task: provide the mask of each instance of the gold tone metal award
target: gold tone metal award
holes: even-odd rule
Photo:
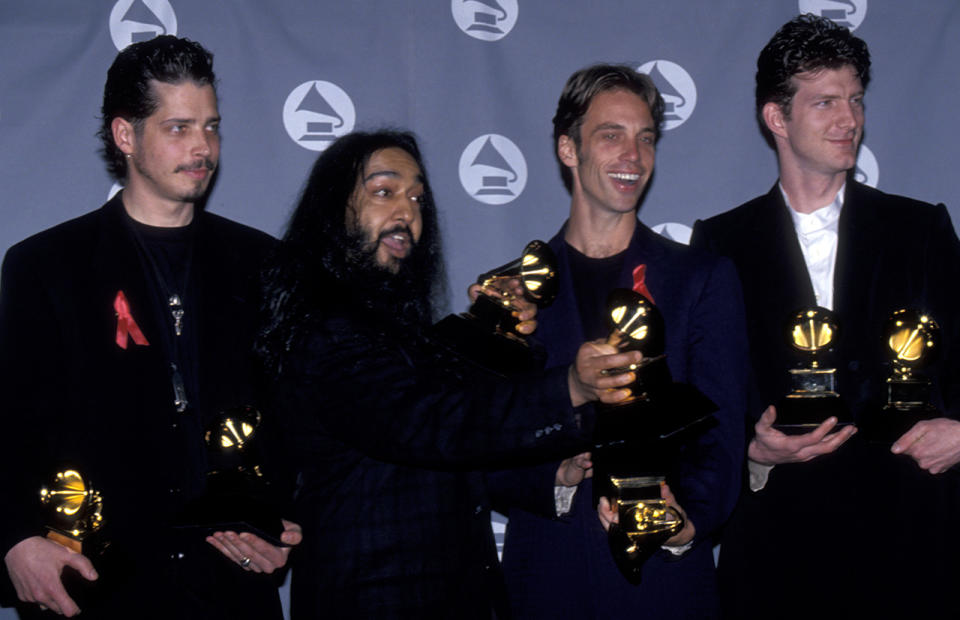
[[[68,469],[56,473],[51,485],[40,488],[40,501],[46,509],[47,519],[47,538],[74,551],[88,555],[98,553],[105,545],[98,537],[104,522],[102,514],[103,500],[100,493],[92,488],[88,480],[75,470]]]
[[[605,496],[618,513],[619,524],[612,525],[608,533],[608,541],[615,563],[628,581],[639,584],[643,564],[666,540],[683,529],[682,515],[661,498],[661,487],[674,468],[682,444],[702,430],[716,408],[715,404],[691,385],[673,382],[665,353],[665,327],[661,313],[648,299],[630,289],[615,289],[608,298],[608,320],[611,330],[607,342],[622,351],[639,350],[644,357],[637,365],[609,370],[607,374],[633,372],[637,376],[629,386],[631,397],[615,405],[600,405],[595,428],[592,458],[594,465],[593,487],[595,504]]]
[[[940,412],[930,403],[931,382],[921,373],[938,355],[940,343],[939,324],[927,313],[913,309],[903,309],[895,311],[885,324],[883,336],[886,350],[892,371],[885,382],[887,402],[882,410],[869,417],[865,422],[865,433],[871,440],[890,443],[895,441],[919,421],[936,417]]]
[[[622,573],[632,583],[640,583],[642,565],[662,544],[681,530],[686,522],[681,513],[660,496],[660,490],[665,480],[665,476],[655,475],[624,478],[610,477],[611,486],[614,491],[607,497],[618,514],[619,523],[611,525],[608,535],[608,541],[615,561]]]
[[[535,239],[527,244],[519,258],[479,276],[476,282],[488,290],[494,289],[500,292],[500,297],[482,291],[466,313],[447,316],[433,327],[433,335],[447,348],[489,370],[505,375],[535,370],[542,362],[529,347],[524,337],[516,331],[518,320],[514,314],[518,309],[515,303],[519,297],[504,288],[509,279],[518,279],[523,290],[522,297],[540,308],[548,306],[555,298],[558,290],[557,263],[554,253],[546,243]]]
[[[262,414],[250,405],[223,411],[204,434],[209,466],[206,494],[188,506],[184,520],[188,527],[198,527],[209,533],[220,531],[251,532],[276,546],[288,546],[280,540],[283,528],[278,506],[282,503],[277,498],[273,486],[263,473]]]
[[[835,314],[825,308],[815,307],[800,311],[793,316],[787,327],[787,338],[790,346],[803,358],[800,367],[790,369],[791,391],[778,403],[775,427],[789,435],[810,432],[830,416],[836,416],[840,424],[850,423],[849,414],[836,389],[836,369],[825,366],[824,358],[831,350],[837,339],[839,327]]]

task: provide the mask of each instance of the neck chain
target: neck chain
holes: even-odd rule
[[[171,381],[174,394],[173,404],[177,412],[184,413],[189,403],[186,388],[178,365],[179,359],[179,338],[183,332],[183,324],[185,312],[181,295],[171,288],[164,277],[150,249],[144,241],[135,221],[130,218],[129,224],[141,252],[150,267],[163,295],[172,319],[171,356],[169,367],[171,375]],[[192,234],[188,239],[188,243],[183,280],[179,291],[185,292],[189,282],[191,270],[194,246],[194,240]]]

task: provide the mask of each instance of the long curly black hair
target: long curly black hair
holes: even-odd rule
[[[294,345],[305,327],[331,313],[341,312],[368,318],[371,325],[421,327],[432,323],[438,302],[445,298],[445,282],[437,214],[421,153],[413,134],[403,131],[382,130],[373,132],[355,132],[339,138],[320,155],[314,165],[282,239],[263,271],[262,280],[264,317],[256,348],[268,372],[279,373],[284,354]],[[400,148],[413,158],[422,171],[424,192],[420,205],[423,224],[421,238],[396,274],[378,267],[374,257],[375,247],[371,249],[361,233],[350,233],[347,224],[347,207],[366,164],[374,153],[385,148]]]

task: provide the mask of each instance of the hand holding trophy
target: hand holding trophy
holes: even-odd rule
[[[65,469],[55,473],[49,484],[42,487],[39,492],[39,498],[43,508],[47,539],[72,551],[83,555],[97,567],[100,578],[95,583],[71,565],[63,566],[61,578],[64,588],[75,603],[83,607],[104,596],[108,596],[110,589],[120,583],[116,559],[105,553],[110,545],[104,536],[103,497],[81,473],[74,469]]]
[[[814,307],[797,312],[787,324],[787,342],[802,359],[800,366],[789,370],[792,390],[777,404],[777,419],[774,427],[786,434],[804,434],[816,429],[823,421],[832,416],[838,418],[838,426],[852,422],[849,414],[836,389],[836,369],[826,366],[824,359],[836,343],[839,330],[838,322],[835,314],[826,308]]]
[[[184,520],[188,527],[199,527],[207,534],[217,531],[251,532],[275,546],[289,546],[280,539],[284,530],[274,489],[264,474],[262,462],[263,455],[261,422],[262,417],[259,411],[249,405],[222,412],[204,434],[209,466],[206,494],[188,506]]]
[[[540,307],[546,307],[555,299],[558,287],[555,255],[546,243],[535,239],[526,245],[520,258],[480,275],[476,281],[485,290],[512,279],[519,280],[526,300]],[[516,338],[515,295],[508,290],[502,290],[499,298],[487,294],[482,291],[467,313],[476,319],[489,330],[511,337]]]
[[[644,355],[640,363],[607,371],[611,374],[630,372],[635,373],[635,379],[629,386],[632,397],[613,405],[600,405],[594,436],[594,503],[605,497],[619,517],[608,529],[608,542],[614,559],[622,574],[632,583],[640,583],[642,565],[663,543],[684,528],[684,516],[661,496],[661,487],[672,469],[681,444],[697,426],[709,419],[716,406],[693,386],[673,382],[665,354],[665,326],[659,310],[645,297],[630,289],[615,289],[608,298],[608,319],[611,329],[607,342],[621,350],[638,350]]]
[[[534,240],[526,245],[520,258],[478,276],[477,282],[483,289],[465,314],[447,316],[433,327],[433,334],[439,342],[459,355],[489,370],[507,376],[537,369],[540,364],[527,342],[517,331],[517,296],[504,285],[511,280],[518,280],[523,290],[522,297],[541,308],[550,305],[556,296],[558,288],[556,259],[550,247],[542,241]],[[483,291],[498,290],[498,296]]]
[[[880,410],[874,412],[866,419],[864,431],[869,440],[882,443],[893,443],[919,421],[938,417],[940,412],[930,403],[931,383],[923,374],[923,369],[933,362],[939,352],[940,342],[940,327],[930,314],[914,309],[901,309],[894,312],[885,324],[883,336],[891,371],[886,381],[887,404]]]

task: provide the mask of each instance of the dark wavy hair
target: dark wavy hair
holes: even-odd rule
[[[422,156],[413,133],[381,129],[375,132],[355,132],[341,137],[321,153],[314,165],[282,239],[263,272],[263,324],[256,348],[268,370],[278,372],[284,354],[293,346],[305,326],[331,313],[346,313],[352,317],[367,317],[371,325],[418,327],[429,325],[435,317],[438,302],[445,298],[443,269],[438,217]],[[362,231],[354,233],[348,230],[348,206],[367,163],[374,153],[387,148],[400,148],[414,159],[422,172],[424,192],[420,206],[423,225],[420,239],[396,274],[376,265],[375,248],[370,249]]]
[[[796,17],[782,26],[762,50],[757,61],[755,100],[757,119],[766,136],[769,133],[762,119],[762,109],[767,102],[777,103],[789,119],[792,101],[798,87],[792,78],[797,74],[851,66],[865,90],[870,80],[870,56],[866,43],[848,30],[826,18],[810,14],[804,14]]]
[[[626,90],[639,96],[648,104],[654,123],[657,141],[659,139],[664,113],[664,102],[652,79],[648,75],[641,73],[626,65],[606,64],[596,64],[580,70],[570,76],[560,96],[553,122],[553,145],[564,183],[568,191],[572,191],[572,174],[559,158],[555,148],[561,135],[567,135],[573,140],[578,152],[581,146],[581,136],[580,131],[584,117],[594,97],[603,92],[614,90]]]
[[[143,121],[157,110],[159,103],[151,84],[152,80],[170,84],[178,84],[188,80],[200,85],[209,85],[216,89],[216,79],[212,69],[213,55],[199,44],[190,40],[169,35],[162,35],[149,40],[131,44],[119,53],[108,71],[101,110],[101,126],[97,134],[102,143],[101,152],[110,174],[119,181],[126,180],[127,164],[124,155],[114,143],[111,126],[114,118],[120,117],[132,123],[138,135],[142,132]]]

